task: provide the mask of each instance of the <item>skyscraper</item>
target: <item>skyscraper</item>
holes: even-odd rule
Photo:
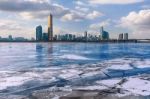
[[[36,27],[36,39],[37,41],[41,41],[42,39],[42,26],[40,25]]]
[[[100,29],[101,39],[104,40],[108,40],[109,38],[109,34],[106,30],[105,32],[102,26]]]
[[[43,33],[43,41],[48,41],[48,33]]]
[[[124,40],[128,40],[128,33],[124,33]]]
[[[88,34],[86,30],[84,33],[84,38],[86,42],[88,39],[87,35],[88,37]]]
[[[53,41],[53,17],[51,13],[48,17],[48,35],[49,41]]]
[[[119,36],[118,40],[123,40],[123,33],[119,34]]]
[[[103,25],[100,29],[100,34],[102,35],[104,30],[103,29]]]

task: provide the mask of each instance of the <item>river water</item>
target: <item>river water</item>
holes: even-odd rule
[[[122,43],[110,44],[106,43],[102,44],[98,43],[0,43],[0,92],[1,94],[18,92],[23,90],[51,83],[52,82],[58,81],[58,79],[67,79],[67,81],[69,77],[75,77],[80,74],[78,73],[86,72],[90,69],[84,70],[85,67],[81,69],[80,67],[84,66],[87,64],[92,64],[101,63],[105,62],[106,65],[108,60],[109,64],[110,66],[111,64],[109,61],[116,60],[117,60],[117,63],[120,62],[124,64],[125,62],[129,63],[137,62],[137,64],[141,64],[150,65],[150,44],[146,43]],[[113,61],[112,65],[114,65]]]

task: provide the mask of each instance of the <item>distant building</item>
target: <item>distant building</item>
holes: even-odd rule
[[[119,35],[118,40],[123,40],[123,33],[122,33],[120,34]]]
[[[41,26],[37,26],[36,29],[36,41],[41,41],[42,39],[42,26],[40,25]]]
[[[53,17],[51,13],[48,17],[48,35],[49,41],[53,41]]]
[[[43,39],[42,37],[43,41],[48,41],[49,40],[48,37],[48,33],[43,33]]]
[[[100,30],[101,38],[103,40],[109,40],[109,34],[106,30],[105,32],[102,26]]]
[[[35,37],[34,39],[32,36],[31,41],[35,41]]]
[[[23,37],[17,37],[13,39],[15,40],[13,41],[29,41]]]
[[[12,41],[13,39],[12,35],[9,35],[8,38],[9,41]]]
[[[128,33],[124,33],[124,40],[128,40]]]
[[[53,39],[54,41],[58,40],[58,35],[55,35]]]
[[[88,34],[86,30],[84,33],[84,37],[85,41],[88,41]]]

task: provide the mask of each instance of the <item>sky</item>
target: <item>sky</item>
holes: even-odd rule
[[[100,32],[100,27],[103,26],[105,31],[108,31],[110,34],[110,38],[118,38],[118,34],[121,33],[129,33],[129,38],[146,39],[150,39],[150,0],[0,0],[0,36],[3,37],[8,37],[6,36],[11,35],[14,37],[21,37],[30,38],[35,37],[35,30],[36,26],[41,25],[42,25],[43,29],[43,32],[47,32],[47,22],[48,18],[47,18],[50,13],[52,13],[54,18],[54,35],[57,34],[67,34],[65,33],[75,34],[81,36],[84,34],[84,31],[88,31],[89,34],[96,35],[100,35],[99,30]]]

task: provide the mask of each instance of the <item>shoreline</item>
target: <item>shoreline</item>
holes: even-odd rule
[[[6,42],[11,43],[136,43],[139,41],[135,39],[130,39],[132,40],[107,40],[93,41],[0,41],[0,43],[8,43]]]
[[[121,41],[116,40],[104,41],[106,40],[102,41],[87,41],[89,42],[81,41],[51,41],[53,42],[47,41],[0,41],[0,43],[101,43],[99,44],[106,43],[114,44],[121,43],[150,43],[150,40],[146,41],[142,41],[138,40],[140,41],[136,40],[119,40]]]

